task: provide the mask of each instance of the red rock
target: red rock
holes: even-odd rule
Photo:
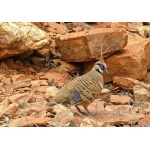
[[[35,100],[36,102],[40,104],[45,106],[45,105],[47,102],[41,93],[40,95],[36,95]]]
[[[138,28],[143,26],[143,22],[128,22],[128,27],[131,28],[137,29],[139,33],[139,31]]]
[[[16,75],[9,75],[12,77],[13,83],[16,81],[21,81],[34,79],[35,77],[32,75],[27,75],[20,74]]]
[[[20,76],[23,76],[19,74],[15,75],[17,74],[13,75],[10,75],[11,78],[14,83]]]
[[[19,117],[28,116],[32,116],[38,118],[42,118],[46,117],[46,111],[47,107],[42,104],[35,102],[37,103],[33,103],[29,105],[25,108],[21,110],[20,111],[19,116],[18,114]]]
[[[100,99],[98,99],[94,100],[91,104],[89,104],[87,108],[88,108],[89,112],[94,115],[95,115],[100,112],[104,110],[104,107],[105,101],[101,101]],[[71,107],[71,111],[76,114],[79,114],[79,112],[75,106],[73,104]],[[83,113],[87,114],[88,117],[89,115],[87,111],[86,111],[82,105],[83,104],[79,105],[78,106]]]
[[[144,109],[144,113],[146,114],[150,114],[150,102],[143,102],[139,105],[143,108],[141,109]]]
[[[48,117],[44,118],[37,118],[30,116],[23,116],[25,117],[15,119],[13,120],[8,124],[5,124],[1,126],[10,127],[28,127],[31,126],[29,127],[36,126],[46,126],[46,124],[52,119]]]
[[[130,97],[128,96],[115,95],[111,95],[110,98],[110,102],[116,104],[128,104],[134,100]]]
[[[5,80],[3,79],[7,79],[6,78],[4,74],[0,74],[0,81]]]
[[[40,72],[35,75],[38,77],[39,79],[39,77],[44,75],[46,73],[42,72]]]
[[[29,67],[28,70],[32,73],[38,73],[31,67]]]
[[[25,93],[21,93],[13,94],[13,95],[8,97],[8,98],[11,103],[16,102],[22,100],[26,101],[24,102],[29,102],[33,95],[32,93],[27,92]]]
[[[72,27],[73,31],[78,32],[83,31],[83,28],[78,26],[74,28],[73,29]]]
[[[52,55],[50,54],[50,50],[48,49],[40,49],[42,50],[37,50],[37,55],[43,57],[45,57],[48,53],[48,55]]]
[[[139,33],[142,37],[146,38],[150,37],[150,26],[140,26],[142,27],[138,27]]]
[[[23,53],[19,55],[21,59],[26,59],[30,58],[30,57],[33,53],[33,51],[29,51],[24,53]]]
[[[18,93],[23,93],[31,90],[31,88],[29,87],[22,87],[24,88],[20,88],[18,92],[17,90],[17,93],[20,92]],[[16,93],[16,92],[15,92],[15,93]]]
[[[72,77],[67,73],[65,71],[57,69],[52,70],[52,68],[50,71],[45,74],[46,75],[39,77],[42,79],[48,79],[49,84],[50,83],[53,82],[57,84],[59,85],[57,86],[61,86],[65,83],[66,83],[71,80]]]
[[[16,116],[17,111],[19,110],[18,105],[17,103],[12,103],[14,104],[10,104],[3,112],[3,114],[7,115],[8,117],[12,117]]]
[[[88,31],[84,31],[76,33],[69,33],[64,35],[60,35],[59,38],[56,39],[56,45],[61,55],[61,59],[66,61],[67,62],[82,62],[97,59],[99,59],[100,53],[101,43],[102,37],[103,39],[102,43],[103,47],[103,52],[104,56],[108,56],[118,50],[120,50],[127,45],[127,34],[123,31],[121,29],[103,28],[96,28]],[[118,42],[113,42],[116,41]]]
[[[48,86],[48,84],[47,80],[32,80],[31,83],[32,87],[43,86]]]
[[[105,59],[105,61],[108,67],[109,73],[109,75],[104,75],[104,78],[105,82],[110,82],[114,76],[127,77],[129,77],[135,79],[142,79],[145,75],[147,71],[149,62],[150,62],[148,49],[149,51],[150,47],[150,41],[146,39],[136,36],[129,36],[128,43],[128,45],[121,51]]]
[[[59,32],[55,29],[50,27],[46,27],[46,30],[50,36],[54,36],[53,35],[58,33]],[[63,31],[63,33],[64,33],[64,32]]]
[[[41,27],[45,24],[42,22],[30,22],[40,28]]]
[[[101,127],[105,124],[104,123],[103,121],[97,121],[94,119],[87,117],[83,119],[80,125],[80,127]]]
[[[65,25],[56,23],[54,22],[50,22],[46,23],[49,24],[47,25],[54,29],[60,34],[65,34],[67,31],[67,29]]]
[[[5,22],[1,22],[0,24],[0,28],[1,36],[6,40],[2,40],[1,42],[0,49],[0,59],[6,58],[12,56],[23,53],[29,51],[39,49],[41,49],[49,45],[50,44],[50,40],[46,33],[42,30],[31,23],[27,22],[15,22],[11,23]]]
[[[116,86],[122,87],[133,90],[133,88],[135,85],[139,85],[149,90],[150,90],[150,84],[147,84],[141,81],[136,80],[131,78],[123,77],[114,77],[113,80],[113,84]]]
[[[74,117],[74,114],[69,110],[71,109],[68,109],[57,113],[56,115],[52,120],[52,122],[50,122],[49,126],[64,127],[68,127],[69,126],[71,122]]]
[[[27,101],[21,100],[19,101],[18,102],[18,107],[21,109],[26,109],[24,108],[28,107],[29,103],[25,102]],[[19,118],[19,115],[18,116]]]
[[[143,26],[143,22],[129,22],[128,25],[130,24],[136,26]]]
[[[34,64],[42,63],[45,62],[45,58],[35,57],[31,57],[31,61],[32,60]]]
[[[111,22],[97,22],[95,23],[91,23],[90,25],[95,28],[110,28],[111,26]]]
[[[111,91],[108,89],[103,88],[101,92],[100,99],[105,101],[109,101],[110,99]]]
[[[5,84],[11,85],[10,84],[12,83],[12,79],[10,78],[5,78],[1,80],[3,81],[2,82]]]
[[[56,95],[55,94],[60,90],[57,88],[56,87],[56,86],[50,86],[46,89],[45,98],[49,98],[47,99],[52,98]]]
[[[2,106],[5,110],[9,105],[10,101],[9,101],[8,97],[5,97],[0,104],[0,106]]]
[[[94,60],[95,61],[90,61],[84,62],[84,74],[88,72],[92,69],[94,64],[95,64],[96,61]]]
[[[61,104],[56,104],[58,105],[54,105],[53,108],[53,112],[57,113],[56,114],[67,110],[67,107]]]
[[[55,59],[53,61],[55,64],[59,64],[61,66],[59,68],[68,72],[72,73],[76,73],[81,69],[81,65],[74,64],[68,63],[59,59]]]
[[[71,125],[73,126],[77,126],[84,125],[86,126],[88,122],[89,125],[92,124],[92,126],[110,126],[117,126],[121,124],[126,125],[133,125],[139,122],[139,118],[140,119],[144,117],[144,114],[139,114],[133,111],[129,111],[129,106],[128,106],[123,105],[122,107],[116,107],[119,109],[115,109],[110,111],[103,110],[97,111],[99,112],[91,117],[89,115],[88,118],[90,118],[86,121],[86,125],[84,122],[83,124],[83,121],[87,116],[79,115],[75,115]],[[125,106],[124,110],[123,108]]]
[[[129,31],[134,32],[138,32],[138,29],[132,26],[133,27],[129,26],[128,27],[128,22],[112,22],[111,24],[111,28],[119,28]]]
[[[124,125],[124,127],[131,127],[128,125]]]
[[[139,85],[135,85],[133,89],[134,100],[139,100],[146,101],[150,101],[150,90],[148,90],[145,88]]]
[[[33,87],[32,89],[34,92],[38,92],[46,94],[45,93],[48,86],[40,86],[38,87]]]
[[[120,113],[128,113],[132,112],[132,110],[133,106],[127,105],[109,105],[111,106],[106,106],[105,109],[106,111],[110,111]]]
[[[5,89],[3,86],[5,85],[2,83],[0,83],[0,94],[3,90],[4,93]]]
[[[92,28],[91,25],[90,25],[85,22],[70,22],[72,23],[67,23],[65,24],[68,29],[71,30],[69,29],[74,29],[78,27],[80,27],[82,31],[84,30],[88,30]]]
[[[128,22],[111,22],[111,25],[116,24],[118,24],[127,26],[128,24]]]
[[[19,88],[25,87],[29,87],[31,84],[31,79],[26,79],[28,80],[18,81],[14,82],[13,84],[8,86],[7,91],[10,93]]]
[[[4,96],[1,96],[0,99],[0,103],[4,100]],[[0,88],[0,94],[3,94],[3,92],[1,92],[2,88]]]
[[[150,72],[147,72],[144,78],[144,81],[148,83],[150,83]]]
[[[94,100],[90,105],[89,103],[88,110],[92,113],[90,114],[95,114],[102,110],[104,110],[105,101],[103,100],[95,99],[97,100]],[[84,111],[86,110],[81,110]]]
[[[150,22],[143,22],[143,25],[150,25]]]
[[[138,124],[143,127],[149,127],[150,125],[150,114],[147,114],[147,116],[146,114],[142,120],[141,118]]]

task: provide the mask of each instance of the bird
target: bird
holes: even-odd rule
[[[100,61],[97,61],[94,65],[92,69],[87,73],[70,81],[63,86],[56,94],[47,104],[47,106],[53,106],[53,105],[61,103],[75,105],[79,112],[83,114],[79,108],[78,105],[82,105],[87,112],[89,113],[89,111],[87,108],[88,105],[95,99],[99,98],[102,90],[104,81],[103,78],[102,74],[104,73],[108,74],[107,65],[104,63]]]
[[[66,83],[56,94],[46,105],[48,106],[52,106],[58,104],[69,104],[74,105],[81,114],[85,114],[80,110],[81,109],[77,106],[82,105],[86,111],[90,114],[90,113],[87,107],[89,107],[87,106],[95,100],[95,99],[100,98],[101,91],[103,88],[104,81],[103,76],[104,73],[108,74],[107,64],[104,61],[102,54],[102,46],[101,49],[101,53],[100,60],[96,62],[90,71],[83,75],[75,78],[72,80]]]

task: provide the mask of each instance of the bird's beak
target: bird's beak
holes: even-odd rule
[[[106,68],[105,73],[108,74],[109,74],[108,70]]]

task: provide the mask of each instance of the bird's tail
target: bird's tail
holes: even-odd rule
[[[47,106],[52,106],[58,104],[58,103],[52,100],[45,105]]]

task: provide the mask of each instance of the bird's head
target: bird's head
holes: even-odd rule
[[[94,66],[95,70],[101,73],[105,73],[108,74],[110,72],[108,72],[106,63],[99,61],[97,61]]]

